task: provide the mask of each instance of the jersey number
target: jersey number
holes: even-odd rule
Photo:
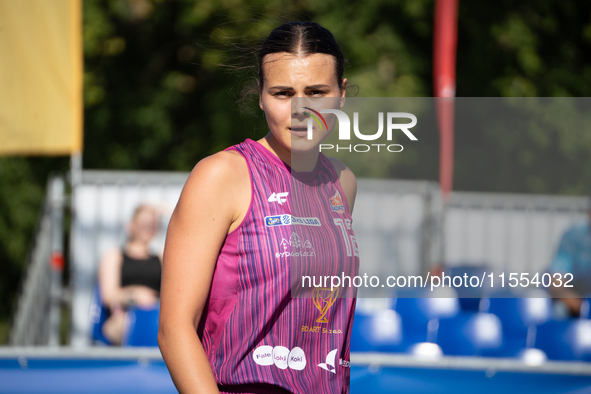
[[[358,246],[357,245],[356,240],[354,235],[349,235],[349,231],[352,230],[351,224],[351,220],[338,218],[333,218],[334,223],[340,228],[345,243],[347,254],[347,256],[359,256]]]

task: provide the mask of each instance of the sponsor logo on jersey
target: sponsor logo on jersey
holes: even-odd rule
[[[350,361],[344,360],[340,358],[339,359],[339,365],[340,365],[346,368],[350,368]]]
[[[325,370],[336,374],[335,360],[337,351],[337,349],[335,349],[328,353],[328,354],[324,363],[317,364],[319,365],[317,366]]]
[[[323,324],[330,323],[332,319],[329,311],[336,302],[339,296],[340,288],[338,287],[331,288],[325,287],[316,287],[312,289],[311,299],[318,312],[315,322]],[[313,334],[334,335],[339,335],[343,334],[342,328],[334,328],[334,326],[330,328],[320,325],[302,325],[300,331]]]
[[[281,205],[283,205],[283,203],[287,201],[286,197],[288,196],[289,192],[282,192],[280,193],[272,193],[272,195],[268,198],[268,202],[276,202]]]
[[[329,288],[315,287],[311,298],[319,313],[315,323],[329,323],[329,319],[328,312],[338,298],[339,291],[338,287],[333,289]],[[330,335],[343,333],[341,329],[327,328],[321,326],[303,325],[301,328],[301,332],[305,332],[315,334],[323,334]]]
[[[315,217],[298,217],[292,216],[292,224],[297,225],[301,225],[318,227],[322,226],[322,225],[319,219]]]
[[[319,310],[320,314],[316,321],[318,323],[328,323],[328,319],[327,314],[331,306],[336,302],[339,292],[339,288],[337,287],[333,289],[329,288],[324,288],[318,287],[313,289],[312,298],[313,302],[317,309]]]
[[[302,240],[300,236],[294,232],[292,232],[290,239],[283,238],[280,244],[283,248],[283,252],[276,252],[276,258],[285,257],[315,257],[316,255],[314,248],[310,240]]]
[[[345,211],[345,207],[341,196],[338,190],[337,190],[335,194],[331,198],[330,196],[329,202],[331,209],[332,212],[337,212],[335,213],[343,214]]]
[[[340,334],[344,333],[339,329],[330,329],[324,328],[320,326],[310,326],[304,325],[302,326],[301,327],[301,332],[307,332],[315,334],[325,334],[327,335]]]
[[[281,215],[269,216],[265,217],[265,225],[268,227],[281,226],[286,225],[290,225],[291,223],[291,215],[287,214],[283,214],[285,215]]]
[[[294,347],[291,351],[287,348],[283,346],[276,346],[274,347],[266,345],[255,348],[253,352],[253,359],[257,365],[266,366],[274,365],[281,369],[285,369],[289,368],[295,370],[303,370],[307,363],[304,351],[299,347]]]
[[[284,215],[265,216],[265,224],[267,227],[271,227],[289,225],[296,225],[313,226],[318,227],[322,225],[319,219],[315,217],[298,217],[292,216],[288,214],[282,214]]]

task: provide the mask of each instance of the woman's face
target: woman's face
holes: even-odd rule
[[[308,115],[304,114],[299,104],[294,106],[293,111],[291,98],[301,98],[302,106],[319,107],[309,99],[328,97],[340,98],[345,96],[346,78],[342,82],[343,90],[336,76],[334,56],[326,54],[316,53],[304,57],[284,52],[266,55],[263,60],[264,79],[260,94],[259,107],[264,111],[272,136],[287,150],[292,151],[292,142],[296,143],[293,149],[309,147],[317,144],[327,136],[328,130],[321,134],[314,124],[314,142],[307,141],[307,125]],[[336,108],[341,108],[340,99],[336,99]]]
[[[157,216],[155,212],[151,209],[142,209],[137,214],[130,224],[129,229],[129,234],[132,240],[148,243],[152,240],[157,230],[158,224]]]

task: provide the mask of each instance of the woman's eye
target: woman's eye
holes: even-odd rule
[[[316,96],[321,95],[327,94],[325,93],[327,92],[320,90],[314,90],[310,92],[310,95]]]
[[[290,93],[286,91],[280,91],[275,93],[272,95],[278,97],[289,96],[290,94]]]

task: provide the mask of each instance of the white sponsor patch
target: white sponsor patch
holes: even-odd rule
[[[260,346],[254,350],[253,354],[253,358],[255,362],[259,365],[264,365],[262,366],[271,365],[274,363],[272,356],[273,354],[273,346]]]
[[[260,346],[253,351],[253,359],[257,365],[266,366],[274,365],[279,368],[284,370],[288,368],[295,370],[303,370],[307,364],[305,353],[300,347],[295,347],[290,351],[287,347],[281,346],[276,346],[274,347],[266,345],[267,346]]]
[[[281,346],[277,346],[273,348],[273,359],[275,366],[276,366],[281,369],[286,369],[288,366],[288,358],[290,351],[288,348]]]
[[[322,225],[319,219],[315,217],[297,217],[286,214],[281,215],[265,216],[265,224],[267,227],[271,227],[289,225],[299,225],[320,227]]]
[[[302,370],[305,368],[306,364],[306,359],[304,351],[299,347],[294,347],[296,348],[293,348],[289,355],[288,360],[288,365],[291,369],[298,370]]]

